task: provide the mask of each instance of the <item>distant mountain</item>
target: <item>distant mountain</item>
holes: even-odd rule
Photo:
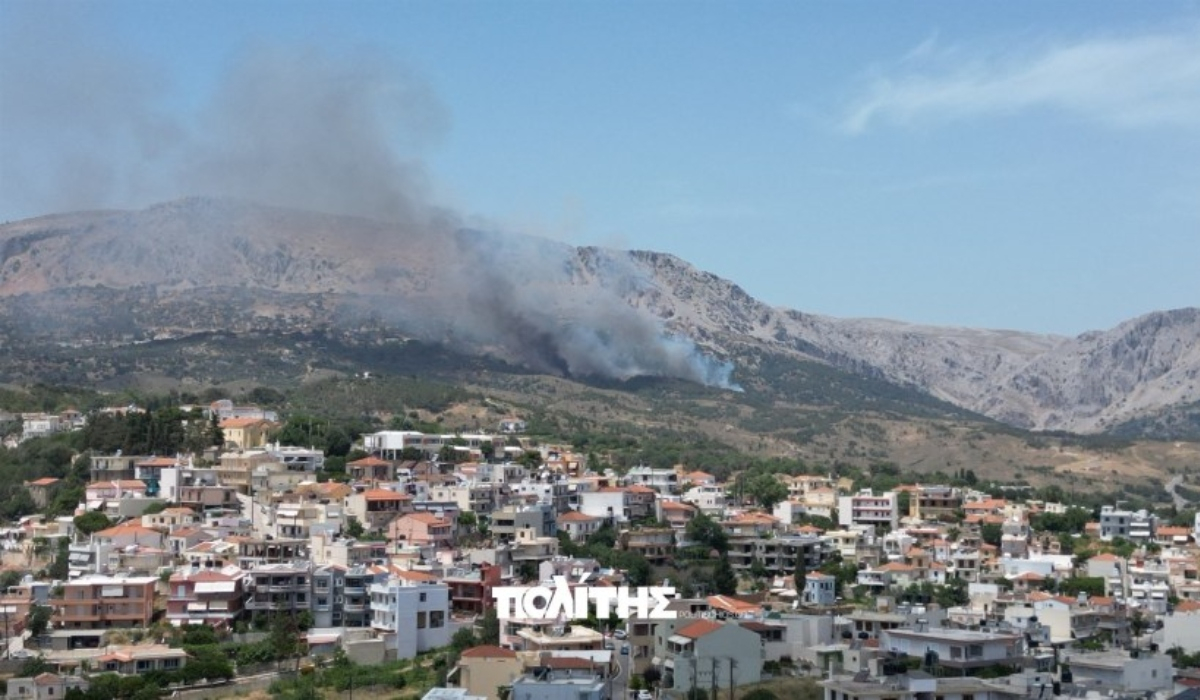
[[[919,326],[888,320],[836,319],[766,306],[732,284],[665,253],[578,248],[528,237],[463,230],[452,221],[428,220],[401,225],[268,207],[238,201],[192,198],[134,211],[83,212],[42,217],[0,226],[0,341],[11,348],[39,340],[97,345],[218,331],[291,333],[329,327],[369,326],[549,373],[606,381],[658,375],[711,385],[769,392],[798,373],[810,378],[803,391],[809,404],[821,404],[815,376],[828,387],[854,385],[859,395],[891,395],[914,411],[947,412],[952,406],[1022,428],[1073,431],[1172,434],[1172,425],[1193,425],[1176,414],[1200,403],[1200,309],[1153,312],[1112,329],[1069,338],[1019,332]],[[0,372],[11,380],[32,366],[4,368]]]

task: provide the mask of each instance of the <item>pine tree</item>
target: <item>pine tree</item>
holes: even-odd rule
[[[716,594],[727,595],[733,595],[737,593],[737,577],[727,557],[721,557],[718,561],[717,565],[714,570],[712,586]]]

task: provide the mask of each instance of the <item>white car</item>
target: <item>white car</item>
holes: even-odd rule
[[[618,629],[613,632],[613,637],[619,640],[623,640],[627,638],[627,634],[626,630],[622,629]]]
[[[653,694],[648,690],[641,690],[637,692],[636,700],[653,700]]]

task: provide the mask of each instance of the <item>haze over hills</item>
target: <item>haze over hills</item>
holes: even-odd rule
[[[1070,338],[1019,332],[918,326],[889,320],[838,319],[771,307],[748,296],[737,286],[663,253],[573,247],[529,237],[468,231],[434,213],[417,223],[394,224],[216,199],[191,198],[133,211],[78,212],[15,222],[0,227],[0,296],[6,299],[0,319],[7,344],[22,338],[103,340],[212,331],[281,331],[369,322],[396,328],[399,334],[513,362],[539,372],[585,378],[626,380],[638,376],[671,377],[723,388],[763,386],[763,364],[773,357],[820,364],[876,382],[923,391],[934,398],[1024,429],[1104,432],[1126,423],[1157,427],[1156,417],[1194,411],[1200,395],[1200,309],[1154,312],[1107,330]]]

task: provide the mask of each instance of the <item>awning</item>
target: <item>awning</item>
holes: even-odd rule
[[[188,604],[187,609],[190,612],[202,612],[207,611],[207,604],[202,602],[197,603],[193,602]]]
[[[196,594],[205,593],[214,593],[235,592],[237,581],[201,581],[196,583],[194,590]]]
[[[114,586],[103,586],[101,590],[101,597],[124,597],[124,587],[120,585]]]
[[[679,645],[690,645],[693,640],[688,637],[680,635],[673,635],[668,638],[668,642],[673,643]]]

